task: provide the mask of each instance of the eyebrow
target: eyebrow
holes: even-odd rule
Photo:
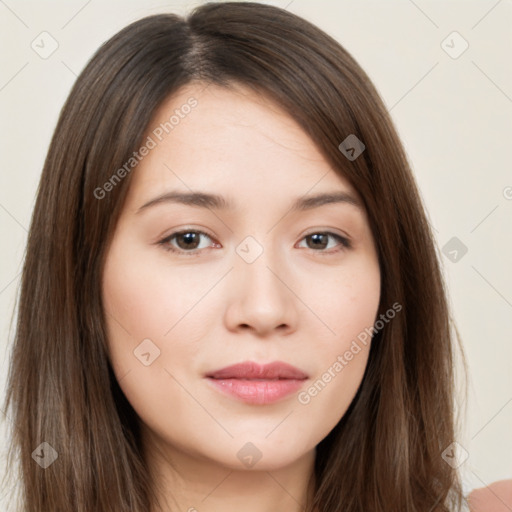
[[[195,207],[219,210],[230,210],[234,209],[234,204],[221,195],[214,194],[195,191],[191,192],[170,191],[154,198],[142,205],[135,213],[138,213],[152,206],[168,203],[182,204]],[[363,211],[363,205],[352,195],[346,192],[339,191],[330,193],[321,193],[314,195],[298,197],[291,207],[290,212],[296,212],[310,210],[324,205],[338,203],[343,203],[351,205]]]

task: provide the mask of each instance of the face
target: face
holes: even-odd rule
[[[375,245],[362,203],[353,187],[331,168],[304,131],[274,104],[248,90],[189,84],[160,107],[148,130],[139,165],[132,171],[130,189],[106,257],[102,285],[111,362],[122,390],[140,418],[145,432],[171,451],[231,468],[249,467],[257,460],[257,468],[269,470],[284,466],[309,453],[331,431],[345,413],[363,377],[370,345],[360,336],[375,323],[380,295],[380,274]],[[244,362],[240,367],[219,371]]]

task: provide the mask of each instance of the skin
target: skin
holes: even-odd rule
[[[510,512],[512,509],[512,479],[507,479],[494,482],[488,486],[476,489],[471,492],[469,496],[469,505],[471,512]]]
[[[380,295],[380,272],[376,250],[365,210],[345,202],[326,204],[306,211],[289,212],[294,199],[324,192],[343,191],[362,201],[350,184],[332,169],[303,130],[290,117],[265,98],[239,86],[235,90],[197,83],[188,85],[160,106],[147,135],[193,95],[199,103],[132,171],[130,189],[106,257],[102,283],[111,361],[120,386],[141,420],[146,457],[164,510],[272,512],[279,509],[291,512],[301,511],[313,487],[307,485],[314,469],[315,447],[343,417],[362,380],[370,345],[364,346],[307,405],[299,402],[297,392],[266,406],[248,404],[216,391],[204,376],[207,372],[248,360],[262,364],[278,360],[296,366],[309,376],[299,391],[307,390],[346,352],[357,335],[375,323]],[[233,202],[233,209],[216,209],[166,202],[140,209],[145,203],[170,190],[214,192]],[[182,253],[169,252],[158,242],[181,229],[206,231],[192,251],[179,236],[166,243]],[[133,353],[144,339],[150,339],[161,354],[147,367]],[[252,468],[241,462],[236,453],[250,441],[262,457]],[[248,235],[255,238],[263,253],[250,264],[235,251],[239,246],[254,255],[256,245],[240,245]],[[315,245],[309,235],[328,232],[349,238],[353,247],[346,249],[336,237],[325,238],[325,245]]]

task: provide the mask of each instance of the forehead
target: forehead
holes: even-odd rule
[[[247,193],[253,198],[263,195],[295,196],[327,189],[343,190],[358,196],[348,181],[333,170],[307,134],[283,109],[266,97],[240,85],[230,88],[192,82],[170,97],[159,107],[148,126],[144,141],[151,139],[153,147],[133,171],[130,195],[147,196],[171,188],[212,190],[232,196]]]

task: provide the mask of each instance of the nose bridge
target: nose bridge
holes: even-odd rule
[[[235,271],[237,278],[244,282],[248,292],[255,298],[261,294],[266,297],[266,302],[269,303],[283,295],[283,283],[276,277],[275,273],[281,273],[282,262],[283,258],[271,245],[272,241],[271,237],[266,237],[260,236],[257,240],[254,236],[249,235],[237,246],[236,251],[238,256],[235,266]]]
[[[275,248],[271,247],[272,237],[267,237],[261,241],[253,236],[247,236],[236,248],[236,255],[232,277],[235,281],[235,293],[227,316],[232,327],[243,325],[251,327],[257,331],[263,332],[282,326],[292,327],[295,322],[295,315],[294,296],[284,283],[286,282],[285,258]]]

